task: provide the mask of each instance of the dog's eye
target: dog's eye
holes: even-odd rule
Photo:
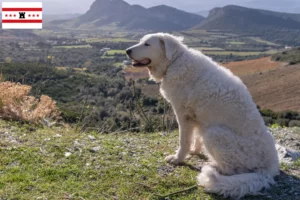
[[[145,42],[145,46],[150,46],[150,44],[146,43]]]

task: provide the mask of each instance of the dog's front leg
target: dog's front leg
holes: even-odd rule
[[[178,117],[177,119],[179,126],[179,131],[180,137],[179,135],[180,141],[180,146],[176,154],[174,155],[170,155],[165,158],[166,161],[173,164],[181,164],[188,154],[190,150],[191,144],[192,142],[194,125],[190,118],[187,116],[181,116],[183,117]]]

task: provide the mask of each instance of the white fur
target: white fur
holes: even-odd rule
[[[179,125],[180,141],[180,146],[176,154],[166,157],[167,162],[177,164],[182,163],[191,150],[193,139],[195,144],[194,151],[200,151],[202,145],[212,162],[211,166],[205,166],[197,178],[199,185],[204,187],[207,191],[238,199],[247,194],[258,194],[263,188],[267,188],[274,183],[273,177],[279,174],[279,163],[273,137],[268,131],[252,98],[246,87],[239,78],[235,76],[227,69],[222,67],[200,52],[189,48],[174,36],[167,34],[160,33],[145,36],[140,43],[131,48],[133,59],[151,58],[152,62],[148,67],[151,78],[161,83],[160,93],[172,104]],[[145,41],[151,46],[144,46]]]

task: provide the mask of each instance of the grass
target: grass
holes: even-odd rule
[[[278,46],[280,45],[267,41],[262,39],[258,37],[249,37],[249,39],[251,39],[257,42],[269,45],[274,46]]]
[[[216,47],[192,47],[195,49],[202,51],[224,51],[224,49]]]
[[[199,167],[203,161],[202,157],[195,156],[188,160],[186,165],[176,167],[168,164],[164,160],[165,156],[174,152],[178,144],[178,132],[167,134],[158,133],[146,134],[138,133],[98,134],[94,132],[88,133],[78,133],[71,128],[59,127],[52,129],[23,124],[0,121],[0,131],[1,135],[0,146],[0,199],[154,199],[165,199],[157,197],[189,189],[189,190],[172,195],[167,198],[187,200],[194,199],[222,200],[219,196],[205,193],[202,188],[194,187],[196,183],[196,176],[199,172]],[[268,199],[262,196],[244,198],[246,199],[257,200]],[[300,162],[295,165],[299,166]]]
[[[92,48],[92,46],[90,45],[67,45],[65,46],[54,46],[54,48],[64,48],[68,49],[75,48]]]
[[[119,62],[112,64],[116,67],[120,67],[121,66],[122,68],[123,64],[122,62]]]
[[[87,38],[85,41],[88,43],[106,42],[111,42],[115,43],[122,42],[138,42],[135,40],[126,38],[118,37],[116,38]]]
[[[272,59],[276,61],[287,62],[291,65],[297,64],[300,63],[300,48],[295,48],[290,50],[289,50],[278,53],[272,56]]]
[[[234,45],[242,45],[247,44],[245,42],[235,41],[228,41],[227,43]]]
[[[115,54],[119,54],[126,55],[125,50],[110,50],[106,52],[106,55],[111,56],[113,56]]]
[[[120,134],[98,135],[94,133],[87,134],[77,133],[71,129],[60,128],[52,129],[43,128],[33,129],[29,126],[20,126],[2,121],[0,126],[2,131],[9,127],[11,138],[2,140],[0,154],[1,161],[0,172],[0,199],[35,199],[40,197],[50,199],[62,199],[68,197],[72,199],[112,199],[116,197],[120,199],[145,199],[155,197],[154,193],[165,194],[187,188],[194,185],[197,171],[190,170],[186,167],[173,167],[164,162],[165,152],[172,153],[177,145],[177,141],[170,138],[178,138],[176,133],[163,136],[158,133],[154,134]],[[190,199],[196,195],[212,199],[200,189],[192,191],[189,195],[184,195],[181,199]],[[99,147],[99,151],[93,152],[93,147]],[[163,145],[171,139],[170,145]],[[65,156],[68,151],[71,156]],[[94,139],[90,139],[91,135]]]

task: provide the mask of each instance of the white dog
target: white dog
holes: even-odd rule
[[[211,161],[210,165],[204,166],[197,178],[199,185],[204,187],[206,191],[221,194],[227,197],[240,198],[247,194],[257,194],[264,188],[269,188],[274,182],[273,177],[279,174],[279,163],[273,137],[268,130],[246,87],[239,78],[235,76],[229,71],[198,51],[189,48],[182,43],[182,39],[169,34],[159,33],[144,36],[138,44],[125,51],[133,61],[133,67],[147,67],[152,79],[161,83],[160,93],[172,104],[179,125],[180,139],[180,146],[176,154],[165,157],[166,161],[173,164],[180,164],[191,151],[194,137],[194,151],[199,152],[203,146]]]

